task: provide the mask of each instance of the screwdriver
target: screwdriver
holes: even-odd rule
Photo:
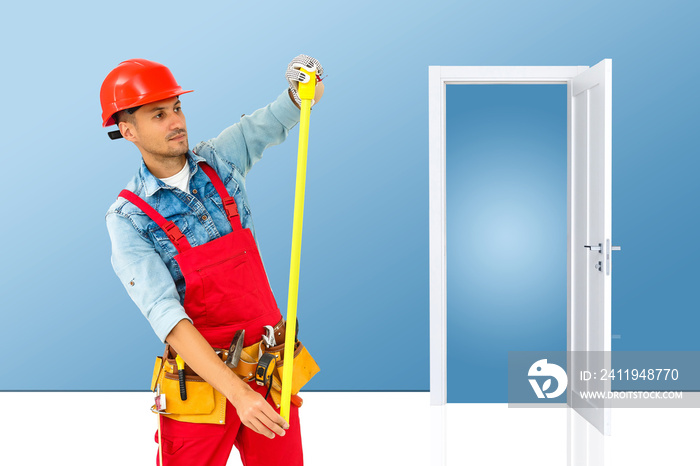
[[[184,367],[184,361],[179,354],[176,357],[176,362],[178,370],[180,392],[181,400],[184,401],[187,399],[185,374]]]

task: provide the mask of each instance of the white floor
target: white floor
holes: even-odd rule
[[[305,405],[302,409],[302,426],[306,466],[335,465],[438,465],[444,457],[443,465],[514,465],[567,466],[568,409],[564,408],[542,409],[509,408],[504,404],[450,404],[443,409],[429,406],[429,393],[399,393],[316,392],[304,394]],[[82,465],[154,465],[156,449],[153,436],[157,425],[156,417],[148,410],[152,395],[148,392],[125,393],[84,392],[0,392],[0,465],[30,465],[57,464]],[[591,464],[620,465],[700,465],[700,409],[614,409],[612,416],[612,436],[605,438],[604,458]],[[228,465],[240,465],[235,453]]]

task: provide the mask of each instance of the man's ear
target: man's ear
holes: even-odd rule
[[[133,124],[123,121],[118,124],[118,127],[124,139],[133,142],[135,141],[135,135],[134,133]]]

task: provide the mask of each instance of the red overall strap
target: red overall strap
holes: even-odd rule
[[[211,181],[214,187],[221,198],[229,221],[234,232],[242,229],[240,218],[235,200],[232,196],[229,195],[222,181],[214,169],[204,162],[200,162],[199,165]]]
[[[139,208],[159,226],[164,231],[179,253],[181,253],[191,248],[190,244],[183,233],[179,229],[172,221],[168,221],[145,201],[134,193],[128,190],[122,190],[119,195],[132,203]]]

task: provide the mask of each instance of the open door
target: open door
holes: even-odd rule
[[[585,458],[585,463],[576,460],[575,464],[599,465],[600,442],[591,445],[592,431],[610,435],[610,409],[603,400],[582,404],[578,393],[591,390],[610,391],[610,382],[598,378],[584,382],[578,375],[582,368],[610,368],[611,332],[611,287],[612,265],[611,210],[611,59],[606,59],[590,68],[583,66],[429,66],[429,151],[430,359],[430,401],[436,409],[446,404],[446,199],[445,191],[446,157],[445,129],[446,85],[451,84],[530,84],[565,83],[568,87],[568,200],[567,347],[569,358],[567,365],[569,384],[567,401],[588,431],[577,429],[570,438],[569,458]],[[435,458],[444,458],[444,443],[435,441]],[[570,357],[573,352],[600,359],[587,361]],[[437,431],[444,432],[444,419],[435,415]]]
[[[612,264],[611,211],[611,65],[611,59],[606,59],[573,78],[570,88],[570,137],[568,230],[570,238],[568,246],[569,273],[567,289],[568,299],[568,367],[570,387],[568,402],[570,406],[604,435],[610,435],[610,402],[602,399],[584,401],[578,394],[585,391],[610,392],[610,379],[602,380],[598,377],[583,381],[579,375],[584,370],[610,368],[611,334],[611,276]]]

